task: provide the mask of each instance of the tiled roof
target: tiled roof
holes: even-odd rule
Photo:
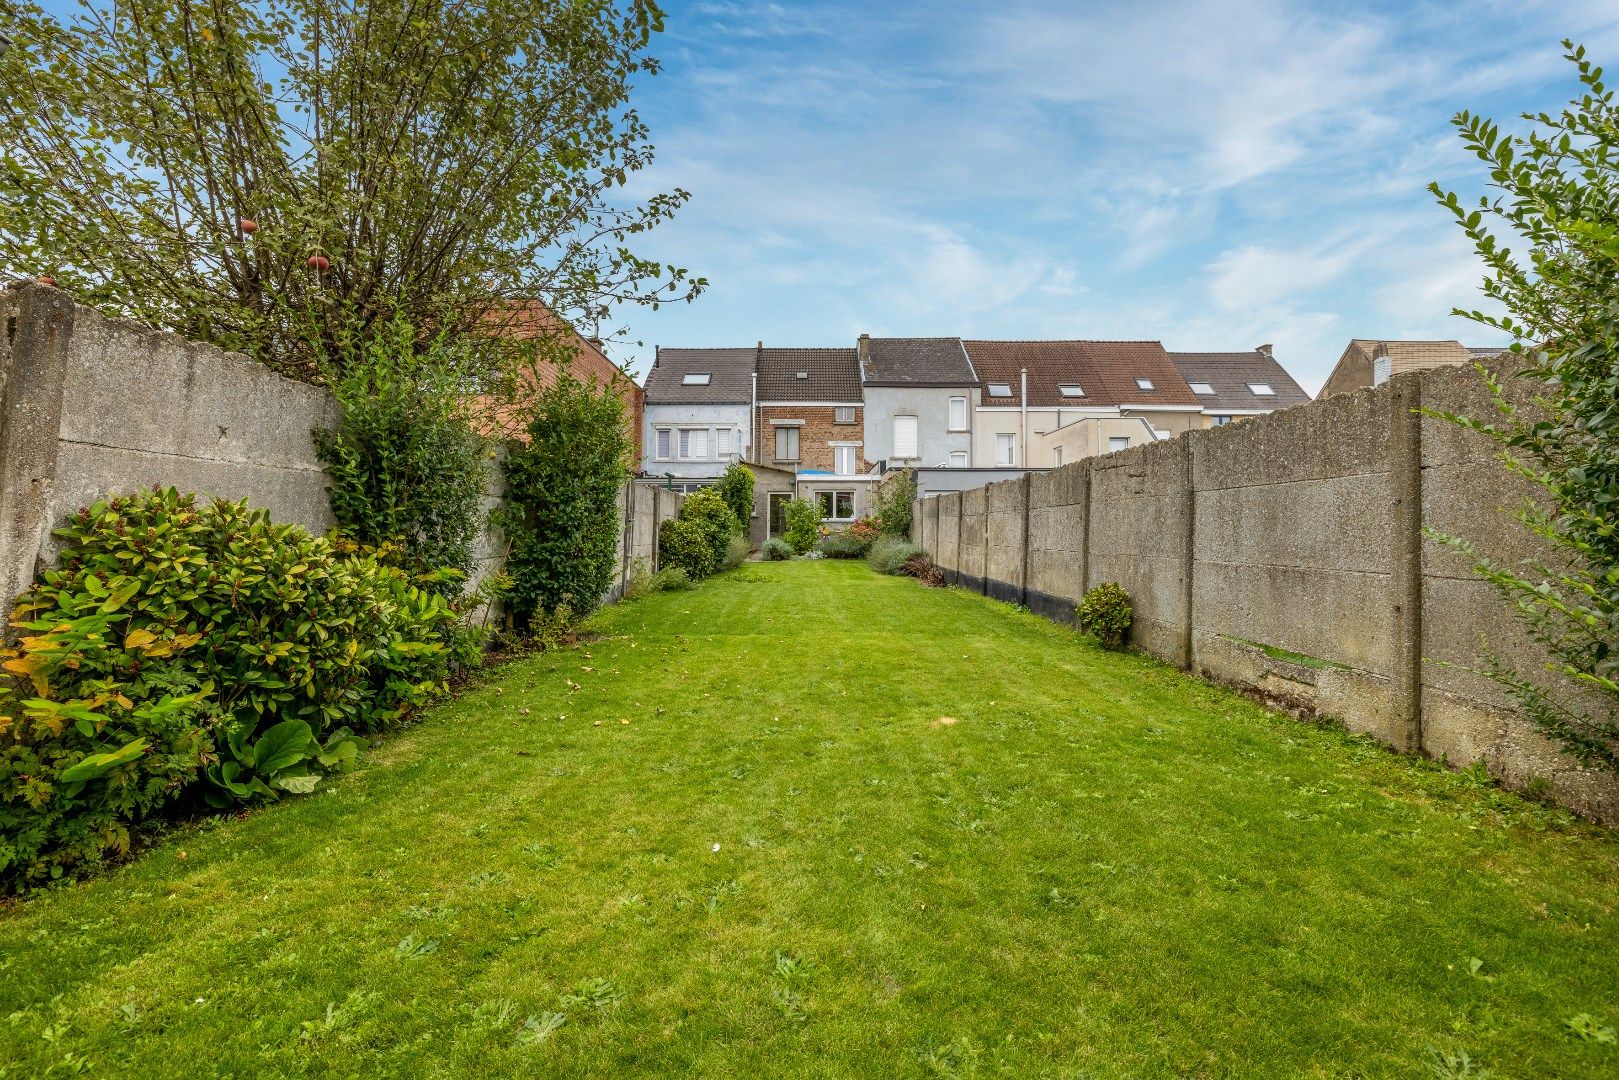
[[[803,402],[858,403],[863,399],[856,350],[852,348],[779,348],[765,347],[758,351],[759,398],[761,402]]]
[[[738,348],[663,348],[658,351],[654,364],[647,374],[645,388],[647,404],[746,404],[751,402],[753,394],[752,380],[757,350],[753,347]],[[708,385],[686,385],[683,380],[687,374],[709,374]]]
[[[1489,346],[1485,347],[1469,346],[1467,350],[1475,360],[1486,360],[1493,359],[1509,351],[1508,346]]]
[[[1028,368],[1030,407],[1048,407],[1063,405],[1071,407],[1153,405],[1196,406],[1198,402],[1160,342],[1151,341],[963,341],[963,345],[982,384],[1005,383],[1011,387],[1011,398],[994,399],[985,394],[981,403],[1018,406],[1020,370]],[[1063,396],[1060,386],[1079,385],[1084,397]],[[1137,386],[1137,379],[1148,379],[1155,389],[1144,390]]]
[[[1281,409],[1309,402],[1310,397],[1272,356],[1256,351],[1233,353],[1170,353],[1170,357],[1188,384],[1206,384],[1215,392],[1209,395],[1194,393],[1198,401],[1208,410],[1230,410]],[[1256,384],[1268,385],[1274,392],[1273,396],[1256,395],[1249,387]]]
[[[978,379],[960,338],[868,338],[868,354],[862,364],[862,376],[866,385],[891,386],[938,386],[957,387],[977,385]]]

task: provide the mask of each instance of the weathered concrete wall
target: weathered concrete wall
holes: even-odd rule
[[[14,599],[56,555],[52,531],[68,514],[100,498],[159,485],[208,496],[247,501],[279,520],[325,533],[334,524],[311,432],[337,423],[339,407],[325,390],[281,377],[242,356],[100,314],[52,287],[30,285],[0,289],[0,598],[0,626]],[[617,598],[636,559],[650,567],[655,558],[657,513],[677,513],[678,495],[625,492],[620,505],[632,513],[620,542],[621,573],[608,598]],[[476,578],[504,565],[505,540],[491,528],[475,542]],[[483,506],[492,510],[505,494],[499,455],[490,462]]]
[[[1539,555],[1511,514],[1530,490],[1500,466],[1488,441],[1420,409],[1488,416],[1491,406],[1481,379],[1469,368],[1448,368],[1397,376],[1382,386],[1080,462],[1014,482],[921,500],[919,537],[951,580],[1067,622],[1087,589],[1107,580],[1121,583],[1134,602],[1133,644],[1192,671],[1252,690],[1298,712],[1329,716],[1395,746],[1464,764],[1483,760],[1495,776],[1514,786],[1541,778],[1562,802],[1598,820],[1619,821],[1619,784],[1608,774],[1582,767],[1534,729],[1493,682],[1474,673],[1482,642],[1517,672],[1544,678],[1544,659],[1494,591],[1470,572],[1468,559],[1427,535],[1425,529],[1465,536],[1497,561],[1514,565]]]

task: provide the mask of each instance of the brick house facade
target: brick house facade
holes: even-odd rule
[[[783,405],[761,404],[758,408],[760,460],[764,464],[797,470],[845,474],[852,472],[865,473],[870,467],[863,456],[863,406]],[[847,452],[839,469],[838,447],[843,447],[852,452],[853,470],[847,469],[852,455]],[[791,428],[797,433],[791,436],[778,436],[777,431],[785,428]]]

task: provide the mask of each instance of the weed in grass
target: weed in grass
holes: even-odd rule
[[[1465,1051],[1445,1051],[1429,1046],[1427,1063],[1430,1072],[1439,1080],[1491,1080],[1493,1073],[1488,1069],[1476,1065]]]
[[[409,959],[426,956],[436,952],[440,944],[437,939],[425,939],[419,940],[413,935],[408,935],[395,946],[394,952],[397,957]]]
[[[623,993],[611,982],[602,978],[590,978],[582,981],[569,993],[559,999],[563,1008],[587,1007],[594,1009],[602,1009],[619,1001]]]
[[[564,1013],[547,1011],[526,1018],[517,1036],[518,1046],[534,1047],[547,1042],[565,1022],[567,1017]]]
[[[1613,1026],[1601,1026],[1590,1014],[1582,1013],[1563,1021],[1564,1025],[1570,1033],[1580,1040],[1606,1045],[1619,1044],[1619,1036]]]

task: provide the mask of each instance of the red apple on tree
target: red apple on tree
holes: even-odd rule
[[[247,218],[242,218],[239,223],[241,231],[246,234],[252,234],[256,232],[258,228],[258,224],[255,219]]]
[[[324,255],[316,254],[310,256],[307,260],[307,265],[319,272],[323,272],[329,268],[329,260]]]

